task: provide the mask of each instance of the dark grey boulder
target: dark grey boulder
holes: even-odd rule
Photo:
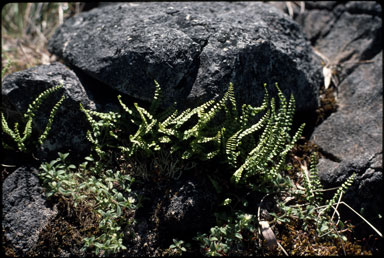
[[[303,31],[314,47],[329,59],[330,63],[341,65],[342,67],[339,76],[343,78],[353,71],[359,64],[363,60],[369,60],[373,58],[382,50],[382,5],[376,1],[350,1],[346,2],[332,1],[309,1],[305,3],[305,11],[301,13],[298,6],[293,5],[294,18],[301,26]],[[280,3],[273,3],[283,10],[287,9],[286,3]]]
[[[358,173],[353,186],[345,197],[346,202],[358,211],[364,211],[364,215],[371,218],[377,218],[377,214],[382,214],[383,201],[381,188],[383,183],[382,174],[382,142],[383,124],[382,45],[382,7],[378,2],[370,1],[351,1],[347,2],[327,1],[309,1],[304,3],[304,12],[301,12],[299,6],[291,3],[292,16],[301,26],[306,36],[320,53],[326,57],[325,64],[334,69],[338,66],[337,74],[340,84],[332,86],[337,87],[337,100],[338,110],[329,116],[325,121],[315,128],[311,138],[320,148],[325,157],[321,159],[318,166],[321,179],[326,187],[340,186],[353,172]],[[288,3],[278,2],[271,3],[283,11],[288,12]]]
[[[2,184],[2,225],[4,237],[11,245],[14,249],[17,255],[24,255],[36,245],[39,239],[39,235],[47,224],[56,217],[57,210],[49,207],[46,202],[43,190],[40,185],[36,169],[29,167],[20,167],[7,177]]]
[[[88,97],[87,93],[77,77],[73,72],[60,63],[55,63],[48,65],[42,65],[22,71],[16,72],[5,77],[2,83],[2,107],[11,128],[12,122],[22,118],[28,107],[40,93],[47,89],[63,83],[64,87],[47,98],[42,104],[36,114],[34,120],[34,130],[38,131],[38,137],[43,132],[47,123],[49,115],[53,106],[60,98],[64,94],[66,98],[57,112],[50,132],[47,138],[38,154],[44,157],[49,153],[54,153],[61,150],[71,150],[73,154],[82,152],[89,148],[89,144],[85,137],[86,131],[89,126],[84,114],[80,110],[79,102],[87,108],[95,109],[95,103]]]
[[[68,63],[82,70],[92,77],[123,93],[142,100],[151,101],[154,91],[153,79],[159,82],[163,89],[164,106],[171,105],[175,100],[182,106],[194,106],[209,99],[217,97],[225,92],[230,82],[234,83],[239,102],[259,105],[264,94],[263,84],[268,83],[271,89],[276,81],[286,94],[293,93],[296,99],[298,112],[312,111],[318,106],[318,88],[321,83],[320,64],[312,59],[312,50],[297,24],[286,15],[270,5],[258,2],[233,3],[225,2],[184,2],[158,3],[141,3],[119,4],[94,9],[67,20],[55,33],[49,42],[48,51],[61,57]]]
[[[382,52],[373,59],[373,63],[362,64],[340,84],[338,101],[339,107],[337,112],[332,114],[330,117],[317,127],[312,135],[312,140],[320,146],[325,152],[330,153],[335,156],[340,160],[352,159],[360,154],[369,154],[373,155],[382,151],[382,141],[383,105],[382,64]]]
[[[353,189],[349,198],[352,206],[358,210],[363,207],[366,215],[371,216],[375,216],[382,211],[383,203],[381,192],[383,180],[383,172],[381,159],[382,155],[383,139],[382,135],[383,131],[383,99],[382,64],[382,52],[373,59],[373,63],[363,64],[356,68],[339,86],[339,109],[320,125],[315,130],[311,138],[321,149],[329,159],[321,159],[319,165],[319,173],[322,181],[328,186],[340,185],[346,178],[354,172],[358,174]]]
[[[189,232],[204,231],[204,226],[207,227],[207,223],[212,215],[211,213],[216,196],[213,191],[203,184],[200,180],[192,179],[188,179],[177,183],[170,191],[167,198],[168,199],[164,209],[164,218],[162,227],[166,228],[168,232],[178,236],[184,236]]]

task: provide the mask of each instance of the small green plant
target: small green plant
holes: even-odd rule
[[[352,174],[337,190],[331,199],[324,201],[323,197],[323,193],[325,190],[320,182],[318,175],[317,168],[316,154],[314,153],[311,157],[310,169],[308,169],[306,165],[302,166],[303,187],[291,186],[294,187],[288,190],[295,199],[304,201],[303,203],[292,205],[285,205],[283,202],[279,203],[284,214],[276,219],[280,222],[290,222],[292,218],[302,221],[304,230],[308,230],[311,226],[315,225],[319,239],[326,236],[337,237],[335,238],[342,237],[345,241],[345,237],[337,229],[338,226],[342,227],[341,221],[334,222],[334,217],[336,213],[338,215],[337,208],[342,196],[352,184],[356,175]],[[330,211],[334,211],[332,215],[330,215]]]
[[[69,154],[63,154],[59,153],[59,158],[50,162],[42,163],[41,168],[40,177],[46,190],[47,197],[57,196],[58,197],[64,197],[73,202],[75,208],[82,205],[88,207],[95,213],[98,220],[98,229],[99,235],[94,235],[84,238],[84,250],[87,248],[94,251],[96,255],[107,255],[111,253],[115,253],[127,248],[123,244],[123,237],[130,232],[134,222],[133,215],[136,208],[135,202],[136,202],[135,196],[131,191],[130,185],[135,181],[131,176],[125,174],[120,171],[114,171],[110,169],[96,171],[95,168],[101,168],[94,165],[94,161],[91,157],[87,157],[85,162],[81,164],[79,170],[73,165],[67,164],[66,159]]]
[[[194,239],[200,243],[200,247],[204,255],[215,256],[240,255],[251,246],[254,251],[256,241],[254,240],[258,238],[257,225],[257,220],[256,216],[242,212],[236,212],[234,218],[230,217],[222,226],[215,226],[211,228],[209,234],[204,233],[202,234],[199,233]]]
[[[3,137],[2,143],[5,148],[16,149],[22,152],[26,152],[31,151],[33,147],[31,147],[37,143],[32,144],[33,141],[30,140],[32,133],[32,125],[36,112],[39,108],[45,99],[46,99],[53,93],[57,91],[63,87],[63,85],[59,85],[48,89],[44,91],[29,105],[24,117],[26,121],[22,135],[19,130],[19,123],[17,122],[14,123],[13,129],[10,128],[6,119],[4,113],[1,113],[1,118],[2,130],[5,136],[7,136],[11,143],[7,144],[5,139]],[[63,94],[59,101],[55,104],[50,113],[47,124],[44,130],[37,140],[38,144],[41,146],[47,137],[50,130],[56,114],[58,110],[65,98],[65,95]]]
[[[66,160],[69,154],[67,153],[64,154],[59,152],[59,157],[55,160],[41,164],[40,168],[42,171],[39,175],[45,187],[46,191],[46,196],[50,197],[58,193],[64,195],[68,195],[72,193],[67,190],[73,188],[75,183],[71,174],[70,171],[77,168],[72,164],[68,164]]]
[[[186,246],[188,249],[190,246],[190,244],[188,243],[184,243],[184,241],[183,240],[173,239],[173,244],[170,245],[166,253],[168,254],[166,255],[176,256],[180,256],[185,252],[187,252]]]

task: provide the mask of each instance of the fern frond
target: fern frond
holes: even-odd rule
[[[261,106],[257,107],[252,107],[254,106],[244,104],[242,107],[242,114],[240,118],[240,124],[244,127],[248,126],[249,119],[252,117],[254,117],[262,111],[266,110],[268,108],[269,104],[269,94],[267,88],[267,84],[264,84],[264,97]]]
[[[22,137],[21,141],[24,142],[32,135],[32,125],[33,119],[31,118],[27,121],[23,134],[23,139]]]
[[[159,122],[163,128],[165,128],[171,124],[173,122],[174,122],[176,117],[178,113],[178,110],[175,110],[172,114],[167,117],[163,122]]]
[[[149,111],[151,114],[155,114],[157,111],[157,110],[161,103],[160,104],[161,94],[161,88],[157,81],[155,80],[154,79],[155,87],[155,91],[154,95]]]
[[[241,141],[241,139],[250,134],[254,133],[262,128],[270,117],[270,111],[268,110],[264,115],[257,123],[246,129],[242,131],[238,138],[238,141]]]
[[[45,128],[45,129],[42,134],[39,138],[38,140],[40,144],[41,145],[42,145],[44,141],[48,135],[48,134],[51,129],[52,124],[54,120],[54,118],[58,110],[65,98],[66,98],[64,94],[63,94],[60,100],[55,104],[50,113],[50,115],[48,119],[48,122]]]
[[[133,111],[126,106],[122,101],[121,99],[121,95],[118,95],[117,97],[119,102],[123,109],[125,111],[130,115],[134,114],[133,113]]]
[[[62,88],[63,88],[63,84],[47,89],[44,91],[29,105],[27,110],[25,114],[24,115],[25,118],[32,118],[35,116],[35,112],[37,111],[44,100],[50,96],[48,95],[50,95],[55,92]]]
[[[317,203],[321,203],[322,201],[322,192],[320,191],[323,187],[321,183],[318,175],[318,171],[317,166],[318,162],[316,158],[316,154],[315,152],[311,154],[311,160],[309,172],[310,172],[310,176],[309,176],[311,184],[313,188],[312,189],[313,195]]]
[[[145,108],[139,107],[137,103],[134,103],[134,105],[138,112],[145,126],[144,134],[150,133],[152,129],[157,122],[157,119],[154,119],[154,118]],[[148,124],[148,119],[151,122],[149,123]]]
[[[338,189],[332,198],[333,199],[327,200],[327,205],[323,212],[324,212],[330,209],[339,199],[342,194],[345,194],[348,189],[353,183],[356,176],[356,173],[353,173]]]
[[[233,115],[235,119],[238,119],[238,114],[236,101],[234,91],[233,83],[231,81],[228,89],[228,98],[232,107],[232,109]]]
[[[239,183],[241,179],[242,175],[244,171],[247,167],[249,164],[251,160],[249,159],[247,159],[234,173],[231,178],[231,181],[237,183]]]
[[[12,129],[10,129],[3,113],[1,113],[1,118],[2,128],[3,132],[7,134],[16,142],[17,142],[17,136]]]
[[[306,124],[304,122],[298,129],[294,136],[293,136],[291,141],[282,152],[282,154],[285,154],[292,149],[294,145],[300,138],[302,134]]]
[[[226,153],[228,164],[234,167],[236,167],[237,163],[237,158],[240,153],[236,151],[238,144],[238,137],[242,130],[239,130],[233,135],[229,138],[226,144]]]
[[[90,123],[92,130],[94,136],[97,137],[101,134],[98,122],[94,119],[93,118],[90,113],[90,110],[85,109],[81,102],[80,105],[80,109],[86,116],[88,122]],[[92,133],[86,133],[90,135]],[[90,132],[89,130],[88,132]]]
[[[33,120],[35,113],[38,109],[42,103],[49,95],[63,87],[63,84],[55,87],[50,88],[44,91],[29,105],[27,110],[25,114],[24,113],[24,118],[27,119],[23,133],[23,137],[21,137],[18,127],[18,123],[14,123],[14,130],[12,130],[8,127],[8,123],[7,123],[3,114],[2,115],[2,126],[3,130],[6,134],[10,135],[13,140],[17,145],[19,150],[23,152],[27,151],[25,144],[26,140],[32,135],[32,126]],[[51,112],[46,129],[40,137],[40,138],[44,139],[48,132],[53,121],[54,115],[57,108],[57,103]],[[41,143],[40,139],[38,142]],[[58,102],[61,103],[61,101]]]

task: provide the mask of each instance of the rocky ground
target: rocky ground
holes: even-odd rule
[[[338,186],[353,173],[357,174],[356,180],[345,196],[345,202],[359,212],[382,232],[383,199],[381,193],[382,179],[382,126],[383,122],[382,43],[382,8],[377,2],[306,2],[300,5],[294,2],[246,3],[151,3],[105,4],[68,19],[51,37],[47,49],[61,61],[13,73],[2,79],[2,108],[10,121],[17,119],[17,114],[23,114],[28,106],[41,91],[63,82],[65,90],[48,101],[35,125],[40,131],[46,123],[51,106],[64,94],[67,98],[58,112],[59,119],[52,125],[52,132],[42,148],[33,153],[34,158],[18,156],[14,153],[2,151],[2,165],[12,164],[15,168],[3,167],[2,180],[3,197],[2,242],[8,256],[39,255],[60,256],[83,255],[81,238],[93,228],[83,220],[86,216],[92,221],[91,211],[84,209],[82,215],[70,210],[67,203],[59,199],[47,200],[37,177],[39,160],[53,160],[58,151],[69,151],[80,160],[91,146],[86,140],[87,122],[78,108],[79,103],[90,109],[104,112],[118,109],[117,94],[126,94],[126,98],[145,103],[152,98],[154,90],[153,80],[157,79],[164,91],[164,108],[177,100],[180,108],[185,108],[222,95],[230,82],[234,82],[236,95],[241,103],[257,105],[261,103],[263,82],[272,85],[277,81],[285,94],[293,93],[296,100],[298,123],[306,122],[305,138],[294,150],[296,156],[305,159],[314,149],[320,153],[319,174],[322,183],[327,188]],[[215,224],[212,205],[218,197],[210,182],[199,175],[218,167],[195,167],[188,176],[182,176],[179,180],[150,178],[150,183],[135,186],[133,190],[145,197],[143,208],[137,210],[136,238],[130,242],[125,256],[163,255],[173,237],[191,239],[190,231],[203,231]],[[355,237],[367,240],[362,244],[371,254],[382,251],[382,240],[375,240],[375,232],[347,209],[343,212],[354,224]],[[282,230],[276,235],[281,240],[288,235]]]

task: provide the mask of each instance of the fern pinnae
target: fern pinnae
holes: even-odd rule
[[[152,117],[145,109],[140,107],[138,104],[139,103],[134,103],[134,105],[139,114],[141,119],[144,123],[145,127],[148,127],[148,122],[145,116],[148,115],[146,116],[150,119]]]
[[[62,88],[63,88],[63,84],[50,88],[47,89],[40,94],[39,95],[28,107],[28,108],[25,114],[24,115],[25,118],[29,118],[29,117],[33,118],[35,115],[35,113],[39,108],[43,101],[44,100],[50,95],[54,92]]]
[[[306,124],[304,122],[298,129],[295,134],[292,138],[289,144],[287,144],[285,148],[282,152],[283,156],[284,155],[292,149],[294,145],[300,138],[304,130]]]
[[[237,138],[238,136],[242,131],[241,129],[238,131],[233,135],[229,138],[226,144],[226,153],[228,164],[234,167],[236,167],[238,153],[236,151],[237,146],[238,142]]]
[[[285,164],[286,156],[287,155],[281,155],[279,161],[278,160],[277,165],[273,166],[273,167],[270,171],[270,172],[274,178],[278,177],[278,175],[282,169],[284,164]]]
[[[264,87],[264,97],[261,106],[257,107],[254,107],[250,105],[246,105],[247,109],[249,110],[250,116],[255,116],[262,111],[266,110],[268,108],[270,100],[269,99],[269,95],[267,87],[267,86],[266,82],[263,87]]]
[[[94,146],[98,145],[98,143],[94,138],[93,139],[92,132],[88,130],[86,134],[86,139],[94,145],[96,145]]]
[[[277,81],[275,84],[275,86],[278,92],[278,95],[280,102],[281,107],[286,109],[287,105],[287,101],[283,93],[278,85]]]
[[[285,126],[287,129],[287,131],[289,131],[292,125],[294,113],[295,111],[295,99],[293,95],[291,93],[289,103],[287,109],[286,117],[285,122]]]
[[[100,130],[97,121],[94,119],[93,118],[90,113],[90,110],[85,109],[81,102],[80,105],[80,109],[86,116],[88,122],[90,123],[92,130],[93,133],[96,137],[100,135]]]
[[[13,131],[15,136],[17,140],[17,142],[22,142],[21,139],[20,133],[18,127],[19,127],[19,123],[17,121],[14,125],[14,127]]]
[[[255,148],[250,151],[249,155],[251,156],[256,153],[263,147],[268,140],[270,136],[272,131],[275,118],[273,115],[272,109],[267,124],[258,140],[259,142]]]
[[[4,114],[1,111],[1,121],[3,132],[4,132],[9,135],[14,139],[16,137],[13,131],[9,128],[8,123],[5,118]]]
[[[211,142],[215,142],[219,144],[220,144],[221,138],[221,132],[223,131],[219,130],[218,130],[216,135],[211,137],[204,137],[202,136],[201,138],[197,139],[197,143],[204,143]]]
[[[205,154],[203,158],[206,160],[212,159],[213,158],[219,154],[220,150],[217,150],[210,152],[206,154]]]
[[[236,119],[238,118],[238,114],[236,100],[234,90],[233,84],[234,83],[230,82],[228,90],[228,98],[230,102],[232,107],[232,111],[235,118]]]
[[[32,135],[32,125],[33,119],[31,118],[29,118],[25,126],[25,128],[23,134],[23,139],[22,137],[21,141],[24,142]]]
[[[317,166],[318,162],[316,158],[316,152],[312,153],[310,159],[311,161],[309,169],[310,174],[309,177],[312,187],[312,191],[314,198],[314,200],[318,203],[322,202],[322,193],[320,190],[322,189],[322,185],[319,178]]]
[[[154,95],[149,111],[151,114],[155,114],[157,112],[159,105],[160,107],[161,101],[161,95],[162,93],[161,88],[159,84],[156,80],[154,80],[155,86],[155,91]]]
[[[175,119],[178,113],[178,110],[175,110],[172,114],[167,117],[163,122],[159,122],[159,126],[161,124],[162,127],[165,128],[175,121]]]
[[[49,116],[47,125],[46,125],[45,129],[42,134],[39,138],[38,140],[40,144],[41,146],[48,135],[49,132],[53,123],[54,119],[55,116],[58,110],[65,98],[66,98],[64,94],[63,94],[59,101],[56,103],[51,111]]]
[[[160,122],[158,124],[158,132],[165,134],[169,136],[176,136],[178,131],[172,128],[165,128],[164,124]]]
[[[121,95],[118,95],[117,97],[119,102],[123,109],[125,111],[130,115],[134,114],[133,113],[133,112],[132,110],[128,108],[128,106],[124,104],[121,98]]]
[[[23,152],[27,150],[26,149],[24,142],[23,142],[21,137],[20,134],[18,127],[19,127],[19,124],[16,122],[14,125],[13,133],[15,142],[16,142],[19,150]]]
[[[247,159],[234,173],[231,178],[231,181],[237,183],[239,183],[242,177],[244,171],[247,167],[249,164],[251,160],[252,159]]]
[[[239,141],[246,136],[255,132],[261,129],[267,121],[270,116],[270,111],[268,110],[258,122],[250,127],[242,131],[238,138],[238,142]]]
[[[4,68],[2,68],[1,75],[1,79],[2,77],[3,79],[5,74],[13,63],[12,60],[11,60],[7,58],[7,61]]]
[[[337,190],[332,199],[328,200],[327,199],[327,204],[325,209],[322,211],[324,212],[330,209],[340,198],[342,194],[344,194],[353,183],[356,176],[356,173],[353,173]]]
[[[9,128],[8,124],[3,113],[1,113],[2,126],[3,132],[7,134],[8,134],[17,144],[19,140],[20,140],[22,139],[18,139],[17,135],[13,130]]]

